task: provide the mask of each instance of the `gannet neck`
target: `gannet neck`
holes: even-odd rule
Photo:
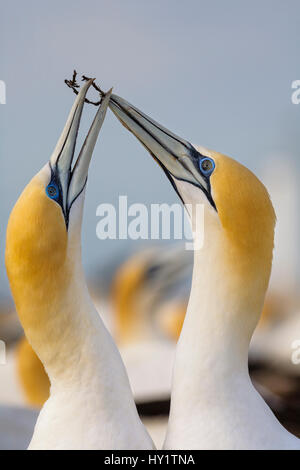
[[[249,279],[242,280],[234,277],[229,261],[225,264],[225,259],[224,255],[227,251],[227,242],[215,220],[215,227],[208,227],[208,235],[205,240],[205,246],[194,254],[194,265],[191,292],[186,315],[177,348],[174,378],[174,388],[185,387],[183,377],[186,376],[187,382],[191,383],[191,379],[198,392],[193,396],[197,403],[201,395],[209,397],[216,386],[232,387],[232,374],[239,373],[243,378],[248,379],[248,348],[251,337],[259,317],[264,298],[264,292],[257,294],[254,286],[249,285]],[[255,302],[250,301],[251,291],[256,297]],[[244,288],[245,296],[240,292]]]
[[[217,218],[208,217],[206,212],[205,236],[204,247],[194,253],[194,266],[191,293],[183,326],[177,346],[173,373],[170,415],[164,449],[214,449],[287,448],[300,446],[298,440],[283,428],[251,383],[248,370],[248,350],[250,340],[259,318],[263,305],[266,288],[265,274],[268,278],[268,266],[263,277],[251,275],[251,258],[242,260],[243,268],[237,266],[235,248],[222,229]]]
[[[56,358],[46,364],[46,369],[49,374],[51,385],[50,397],[40,413],[29,449],[144,449],[153,447],[152,442],[138,416],[126,371],[116,346],[98,314],[86,296],[86,302],[78,305],[78,309],[73,316],[74,320],[59,339],[56,351]]]

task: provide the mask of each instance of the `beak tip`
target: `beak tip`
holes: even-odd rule
[[[113,89],[113,87],[112,87],[105,93],[105,97],[110,97],[112,93]]]
[[[111,95],[112,93],[112,88],[106,92],[102,98],[101,106],[102,105],[104,106],[109,104]]]
[[[82,94],[85,94],[94,81],[96,79],[92,78],[88,80],[87,80],[81,88]]]

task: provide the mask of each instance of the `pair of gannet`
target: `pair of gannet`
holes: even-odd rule
[[[17,202],[10,216],[7,231],[6,254],[6,267],[17,311],[27,337],[45,367],[51,383],[50,396],[39,415],[29,449],[152,449],[153,444],[137,413],[125,368],[115,344],[94,307],[89,296],[84,277],[81,260],[81,227],[85,188],[89,165],[95,144],[105,116],[111,92],[107,93],[100,106],[76,162],[72,167],[75,146],[86,93],[91,84],[91,79],[82,87],[72,108],[63,132],[49,161],[27,186]]]
[[[111,293],[108,304],[109,317],[104,318],[102,306],[101,313],[119,348],[129,377],[135,400],[142,401],[149,399],[168,397],[171,389],[171,372],[173,363],[174,348],[180,334],[186,310],[192,263],[192,253],[180,245],[171,248],[153,247],[139,251],[131,255],[125,262],[121,263],[113,277]],[[267,297],[260,320],[250,344],[249,356],[250,376],[252,367],[264,368],[265,372],[258,374],[264,383],[268,378],[270,373],[282,374],[282,381],[287,380],[286,374],[291,375],[290,382],[300,375],[300,369],[293,359],[297,352],[294,346],[299,328],[299,316],[296,312],[292,316],[288,304],[289,298],[282,298],[270,293]],[[31,406],[41,408],[49,396],[50,382],[43,366],[24,335],[12,352],[8,350],[6,370],[0,369],[3,373],[0,378],[5,383],[10,383],[10,390],[6,389],[0,390],[0,398],[14,404]],[[14,314],[10,313],[3,317],[11,320],[5,331],[0,324],[0,336],[6,340],[9,330],[11,335],[19,336],[19,326],[16,322]],[[264,387],[262,395],[271,402],[273,411],[281,411],[283,405],[274,398],[269,399],[271,391]],[[94,293],[97,307],[98,289]],[[256,381],[255,386],[261,392],[260,386]],[[284,395],[284,407],[288,404]],[[103,305],[103,297],[99,302]]]
[[[131,256],[117,269],[112,285],[110,299],[112,310],[108,323],[118,346],[129,377],[135,400],[141,402],[147,399],[152,400],[156,397],[169,396],[171,385],[171,373],[174,356],[174,339],[177,341],[187,305],[181,301],[186,295],[190,277],[192,252],[183,250],[181,244],[164,250],[155,246],[135,253]],[[14,371],[18,381],[16,385],[28,405],[41,408],[49,396],[50,382],[42,363],[30,345],[26,337],[22,337],[18,343],[15,354],[15,364]]]
[[[190,251],[186,251],[180,246],[164,251],[160,248],[145,249],[132,255],[117,269],[112,286],[109,324],[127,370],[135,400],[142,402],[149,399],[168,397],[171,389],[171,372],[174,359],[174,342],[178,340],[185,315],[187,305],[186,278],[190,279]],[[250,376],[252,368],[260,367],[259,380],[265,382],[272,373],[277,381],[281,373],[284,383],[290,375],[291,394],[293,381],[300,375],[300,370],[294,359],[297,355],[295,339],[299,330],[299,314],[290,315],[285,304],[270,294],[265,302],[261,318],[250,344],[249,356]],[[50,383],[44,367],[24,335],[19,341],[15,351],[8,353],[6,368],[12,367],[11,373],[13,380],[8,398],[14,403],[23,404],[41,408],[49,396]],[[285,394],[281,401],[272,396],[273,380],[271,386],[262,388],[255,380],[255,385],[274,411],[281,412],[282,408],[291,405]],[[3,383],[8,383],[7,373],[2,375]],[[8,395],[3,389],[2,398],[7,399]]]
[[[120,120],[141,142],[164,170],[181,199],[194,209],[197,204],[205,204],[205,241],[203,249],[195,251],[192,288],[187,312],[177,348],[173,377],[170,417],[164,449],[300,449],[300,441],[283,428],[251,383],[247,366],[249,342],[260,315],[271,271],[275,216],[266,188],[249,170],[230,158],[201,147],[195,147],[158,124],[118,96],[106,94],[82,151],[72,171],[71,166],[78,127],[88,82],[80,91],[63,134],[49,162],[27,187],[13,210],[8,226],[6,261],[9,278],[17,309],[27,336],[42,361],[51,380],[50,397],[40,413],[30,448],[152,448],[152,442],[138,418],[124,367],[112,340],[90,301],[82,273],[80,249],[80,232],[85,183],[91,154],[108,105]],[[26,211],[28,223],[22,226]]]
[[[182,299],[186,300],[191,268],[191,252],[183,249],[181,245],[165,249],[155,247],[135,253],[120,266],[114,275],[108,309],[112,306],[111,318],[104,318],[118,345],[128,373],[135,399],[141,401],[146,397],[152,397],[162,394],[168,396],[170,389],[170,377],[173,361],[174,345],[173,341],[178,339],[187,304]],[[6,368],[10,369],[11,384],[14,394],[9,393],[9,399],[15,404],[41,408],[49,396],[50,382],[43,365],[25,336],[21,336],[15,348],[9,351]],[[19,323],[11,313],[10,317],[12,321],[11,329],[18,338],[19,334]],[[6,399],[5,391],[3,391],[2,398]],[[4,379],[7,383],[7,373]],[[160,360],[163,355],[164,361]],[[103,308],[101,314],[103,319]]]

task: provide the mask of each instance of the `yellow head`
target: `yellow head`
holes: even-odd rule
[[[81,275],[80,235],[85,188],[89,165],[94,147],[105,116],[109,98],[108,93],[99,108],[76,162],[72,168],[72,163],[80,121],[86,93],[92,81],[88,81],[82,88],[72,108],[63,132],[49,161],[31,181],[23,191],[11,213],[7,229],[6,254],[6,266],[12,292],[20,319],[30,343],[40,356],[42,342],[49,345],[57,341],[58,333],[62,335],[69,329],[69,315],[76,299],[74,291]],[[58,332],[57,321],[60,320],[60,329]]]
[[[223,276],[218,279],[217,264],[215,268],[215,282],[231,282],[231,292],[239,291],[250,309],[257,311],[262,305],[271,270],[275,220],[275,214],[267,191],[264,186],[254,174],[238,162],[219,153],[195,146],[166,129],[118,96],[111,95],[110,108],[118,118],[138,139],[163,169],[182,201],[190,206],[188,210],[192,215],[197,204],[205,204],[204,248],[195,254],[195,262],[198,258],[212,265],[217,262]],[[210,256],[203,257],[203,252],[211,252]]]
[[[10,216],[7,229],[6,250],[6,264],[8,277],[18,313],[26,333],[30,336],[30,331],[45,323],[48,313],[44,307],[51,293],[52,300],[60,297],[70,279],[70,267],[67,262],[68,242],[68,232],[62,210],[58,203],[48,197],[46,193],[46,188],[50,179],[50,169],[48,164],[32,180],[24,190],[13,209]]]
[[[210,176],[211,195],[216,207],[217,215],[220,225],[220,234],[226,247],[223,254],[224,260],[234,271],[239,278],[243,278],[246,282],[260,281],[263,289],[266,290],[270,275],[272,262],[276,216],[268,193],[265,187],[257,177],[247,168],[233,159],[216,152],[201,148],[201,152],[213,162],[214,169]]]

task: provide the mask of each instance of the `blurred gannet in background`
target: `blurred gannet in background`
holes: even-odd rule
[[[17,311],[29,341],[44,365],[51,382],[50,396],[40,412],[29,449],[149,449],[154,447],[150,437],[139,419],[126,372],[117,348],[90,299],[84,277],[81,260],[81,228],[85,189],[90,160],[107,108],[110,92],[104,97],[76,162],[72,169],[72,163],[79,126],[86,93],[93,80],[89,80],[81,89],[71,111],[64,129],[50,160],[26,187],[11,213],[7,229],[6,260],[7,271]]]
[[[171,386],[171,373],[175,350],[175,330],[180,328],[185,312],[182,300],[187,298],[187,291],[190,284],[191,266],[191,253],[184,250],[181,245],[170,247],[152,247],[134,254],[122,264],[117,271],[112,284],[111,293],[112,312],[115,337],[122,357],[126,367],[135,398],[139,403],[160,399],[169,399]],[[174,307],[175,313],[172,312],[171,307]]]
[[[248,370],[248,352],[250,340],[261,313],[271,270],[275,220],[275,214],[268,194],[262,183],[246,168],[234,160],[219,153],[200,147],[196,147],[164,128],[118,96],[111,95],[110,108],[125,127],[132,132],[160,165],[183,202],[191,204],[194,212],[196,204],[205,204],[205,239],[203,249],[194,251],[194,267],[191,293],[186,315],[177,348],[173,377],[169,423],[164,448],[169,449],[300,449],[300,441],[283,427],[251,383]],[[191,216],[194,233],[197,227],[195,218]]]
[[[170,314],[168,305],[178,303],[178,312],[188,295],[189,283],[192,272],[192,255],[190,251],[185,251],[182,245],[178,244],[170,247],[153,247],[142,250],[129,257],[118,269],[112,283],[111,297],[115,319],[116,340],[121,344],[130,343],[137,340],[147,340],[155,337],[173,337],[175,326],[168,325],[172,320],[164,319],[165,315]],[[184,310],[181,315],[186,315]],[[177,327],[177,315],[175,321]]]
[[[49,378],[42,363],[24,335],[20,340],[17,346],[16,353],[16,357],[17,375],[25,397],[28,404],[33,407],[41,408],[49,397],[50,389],[50,383]]]

